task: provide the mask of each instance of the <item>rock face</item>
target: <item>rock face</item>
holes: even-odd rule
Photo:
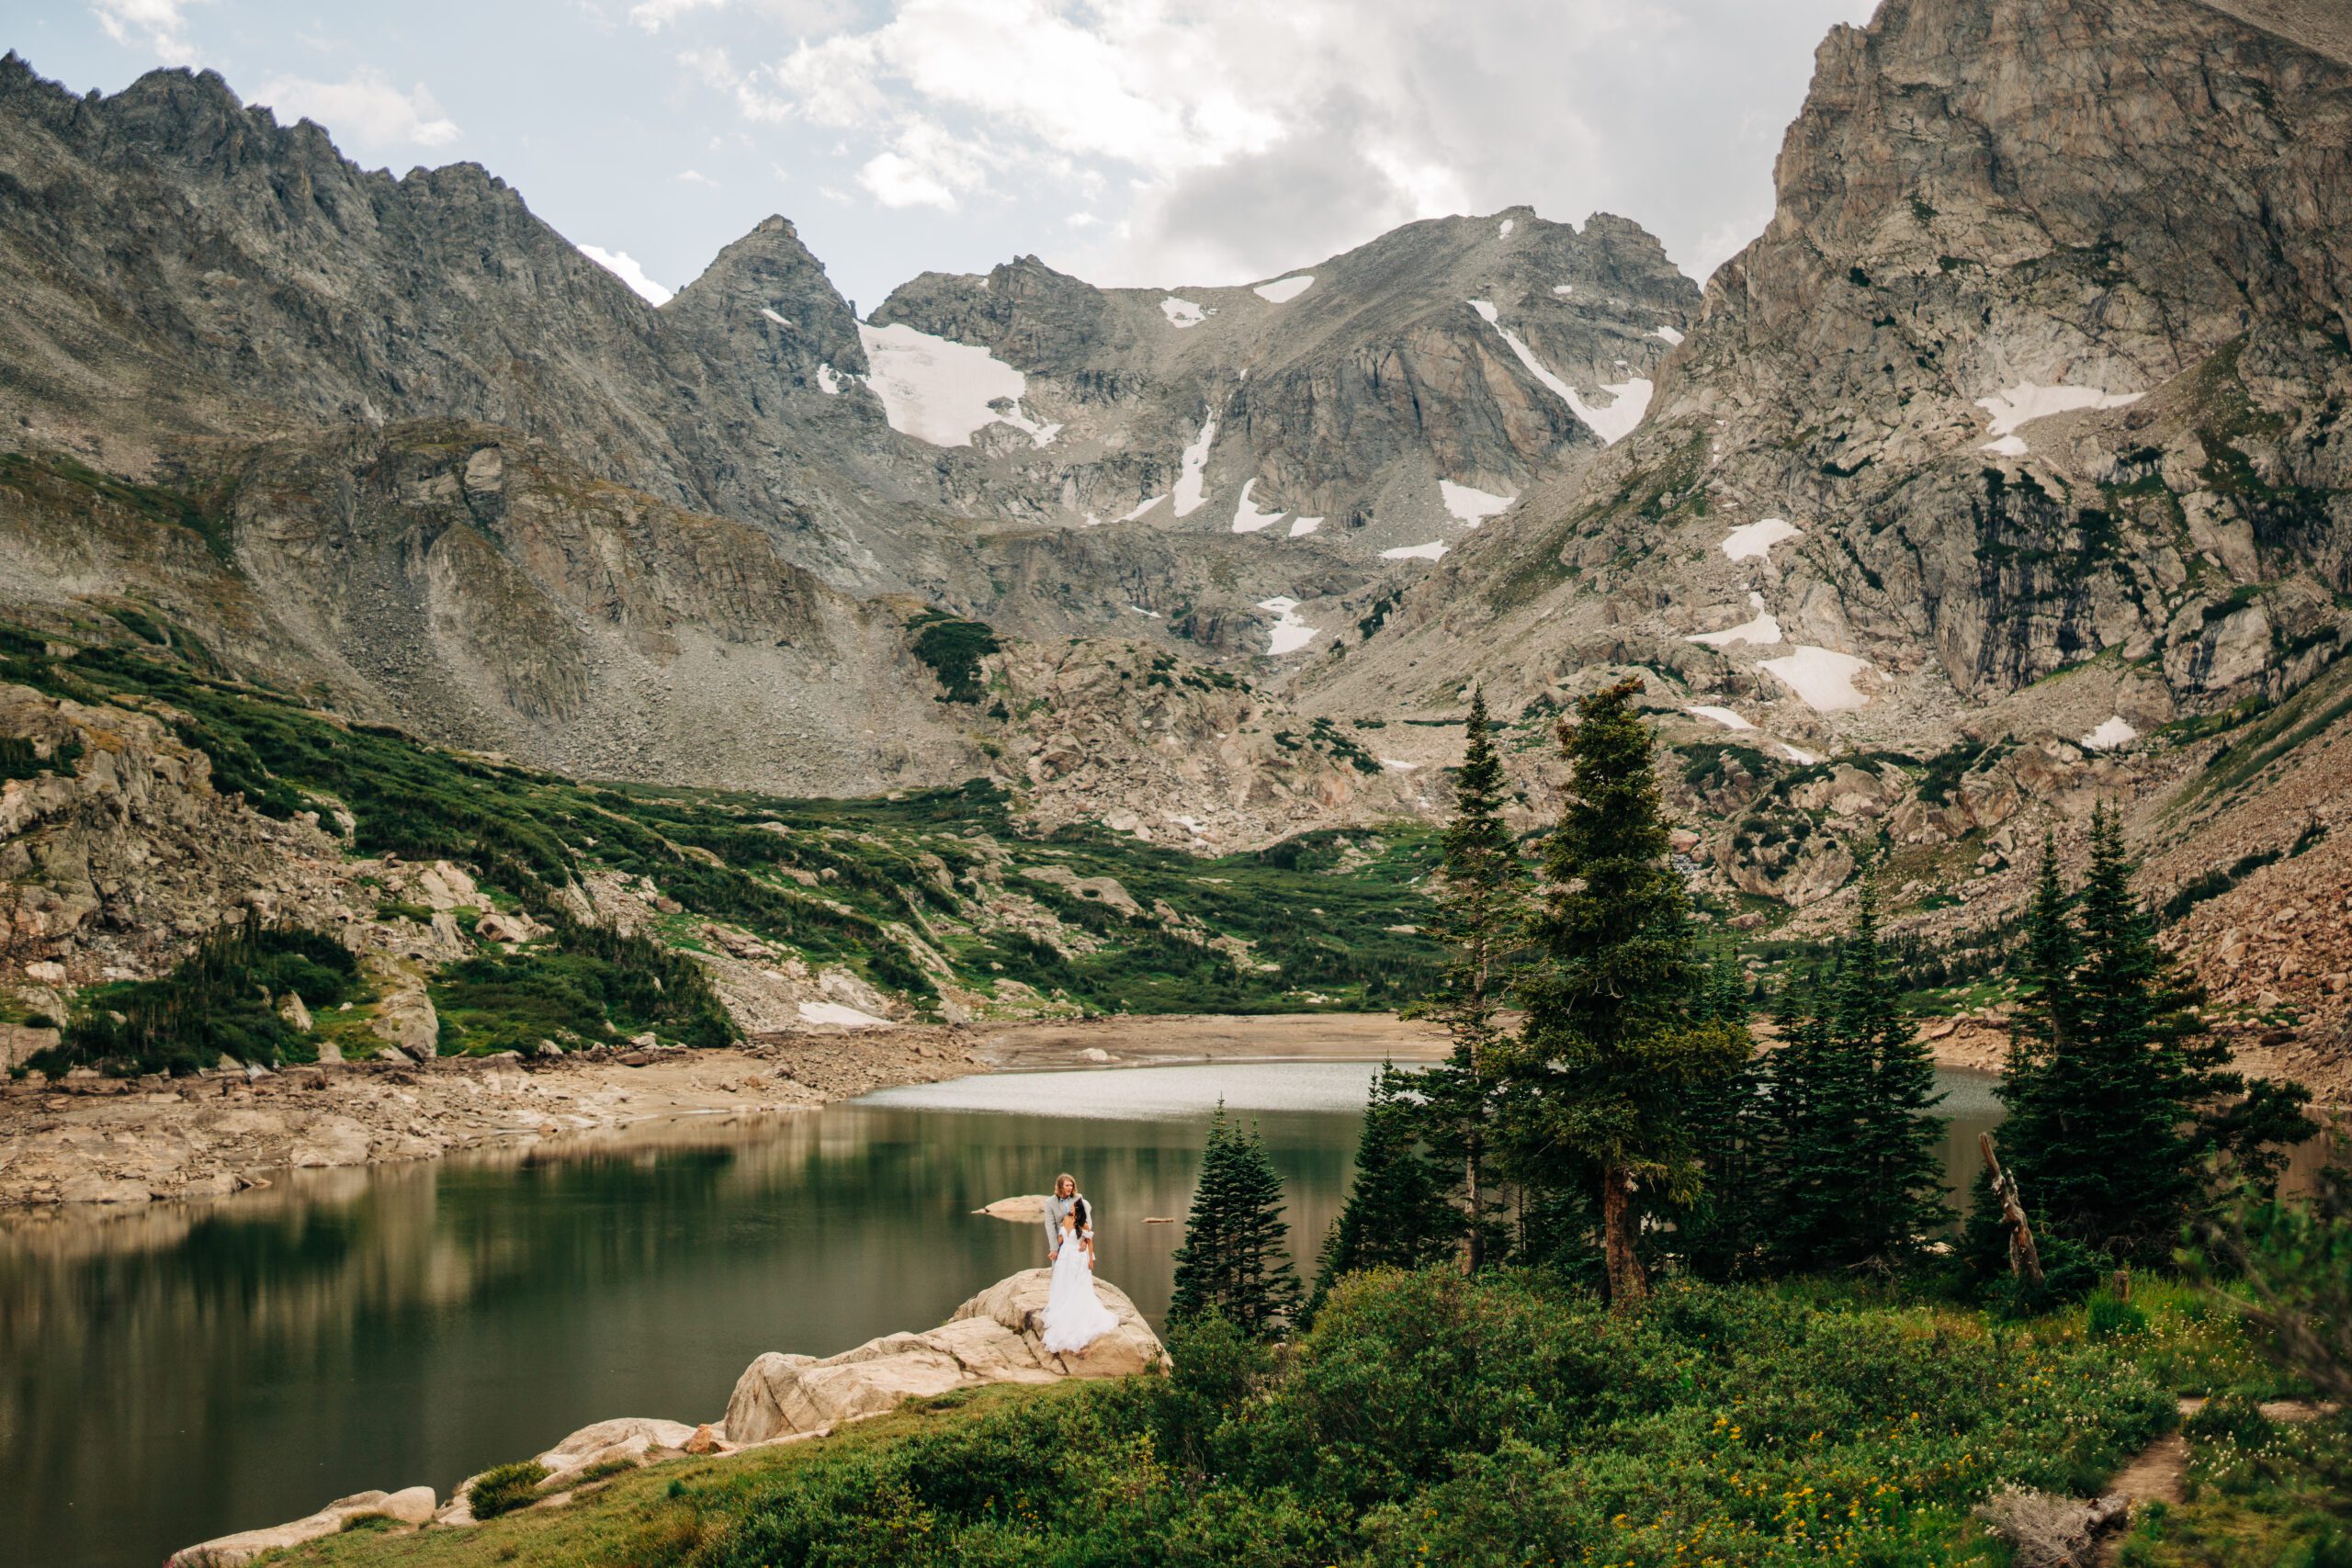
[[[142,968],[243,911],[328,920],[334,913],[340,847],[312,824],[276,821],[243,808],[212,788],[210,760],[151,715],[50,696],[27,687],[0,683],[0,738],[25,741],[48,768],[0,784],[0,956],[14,963],[36,954],[72,952],[74,964],[58,966],[54,982],[87,983],[110,964]]]
[[[2352,199],[2352,67],[2334,53],[2185,0],[1889,0],[1868,28],[1834,29],[1778,165],[1779,208],[1769,230],[1710,281],[1699,321],[1662,370],[1650,420],[1518,528],[1487,529],[1398,608],[1386,635],[1408,658],[1466,644],[1400,678],[1398,658],[1349,659],[1338,682],[1356,692],[1393,680],[1437,692],[1479,665],[1528,692],[1589,663],[1651,663],[1691,694],[1794,736],[1890,739],[2107,653],[2158,671],[2171,701],[2192,707],[2292,688],[2342,643],[2352,567],[2352,460],[2328,433],[2352,385],[2344,285],[2352,237],[2335,217]]]
[[[1374,631],[1343,660],[1318,661],[1291,695],[1307,714],[1456,716],[1471,683],[1532,734],[1591,685],[1635,673],[1668,740],[1686,753],[1677,801],[1705,831],[1693,857],[1720,888],[1806,904],[1838,890],[1866,839],[1925,848],[1970,840],[1976,871],[1997,882],[2046,825],[2067,830],[2095,801],[2177,789],[2188,759],[2151,741],[2166,723],[2304,690],[2352,637],[2352,456],[2334,433],[2352,391],[2352,26],[2335,10],[2268,0],[1887,0],[1868,27],[1834,29],[1777,166],[1778,209],[1767,231],[1709,280],[1699,318],[1660,368],[1647,422],[1581,467],[1561,466],[1390,605],[1363,604]],[[2018,890],[2004,880],[1975,910],[1980,922]]]
[[[1595,447],[1639,417],[1654,368],[1688,324],[1698,297],[1653,237],[1623,219],[1596,214],[1581,231],[1520,208],[1491,216],[1410,223],[1363,246],[1252,288],[1102,290],[1024,257],[980,277],[926,274],[896,290],[875,313],[874,321],[982,348],[1026,378],[1020,408],[1030,423],[1052,423],[1052,441],[1018,438],[1003,424],[941,466],[943,501],[1023,515],[1107,523],[1135,516],[1161,532],[1261,535],[1261,551],[1364,563],[1385,550],[1454,539],[1572,450]],[[1546,374],[1581,393],[1590,417],[1581,416]]]
[[[820,1432],[845,1420],[882,1413],[907,1398],[931,1397],[955,1388],[998,1382],[1047,1382],[1063,1377],[1104,1378],[1157,1371],[1165,1365],[1166,1352],[1125,1292],[1100,1280],[1094,1288],[1119,1323],[1081,1358],[1053,1355],[1042,1348],[1042,1314],[1050,1287],[1050,1269],[1039,1269],[1011,1276],[962,1305],[946,1325],[926,1333],[889,1335],[839,1355],[822,1359],[768,1352],[747,1367],[730,1396],[722,1430],[726,1442],[741,1446]]]

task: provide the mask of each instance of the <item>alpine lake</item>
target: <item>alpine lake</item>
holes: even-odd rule
[[[150,1568],[175,1549],[220,1534],[297,1517],[353,1491],[429,1483],[444,1495],[469,1473],[536,1452],[587,1423],[624,1415],[715,1421],[744,1365],[770,1348],[828,1355],[891,1331],[931,1328],[989,1282],[1046,1261],[1043,1230],[973,1213],[997,1199],[1046,1190],[1056,1172],[1073,1171],[1098,1212],[1099,1270],[1159,1323],[1209,1120],[1217,1102],[1258,1127],[1287,1189],[1293,1252],[1306,1276],[1349,1183],[1372,1063],[1317,1059],[1003,1073],[884,1091],[816,1111],[656,1123],[571,1148],[535,1146],[416,1164],[280,1173],[270,1188],[212,1202],[27,1216],[0,1223],[0,1563]],[[1988,1075],[1944,1071],[1948,1183],[1962,1194],[1975,1169],[1974,1135],[1999,1119]]]

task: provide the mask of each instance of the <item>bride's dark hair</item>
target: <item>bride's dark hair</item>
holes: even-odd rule
[[[1086,1230],[1091,1223],[1091,1211],[1086,1201],[1081,1196],[1074,1199],[1071,1213],[1075,1231],[1081,1234]]]

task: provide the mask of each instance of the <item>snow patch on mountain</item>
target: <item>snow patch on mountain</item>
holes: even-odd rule
[[[2139,732],[2120,715],[2114,715],[2081,738],[2078,743],[2086,749],[2093,750],[2109,750],[2126,745],[2139,738]]]
[[[1781,641],[1781,632],[1775,617],[1766,611],[1763,596],[1758,592],[1751,592],[1748,596],[1751,608],[1758,612],[1750,621],[1721,631],[1690,636],[1684,640],[1722,649],[1739,643],[1770,647]]]
[[[1281,519],[1284,513],[1280,509],[1271,512],[1259,512],[1251,496],[1257,480],[1254,477],[1245,483],[1231,525],[1232,532],[1238,535],[1260,532]]]
[[[1252,291],[1261,299],[1272,303],[1285,303],[1304,293],[1315,281],[1315,275],[1302,274],[1282,278],[1255,287]]]
[[[1638,426],[1645,412],[1655,387],[1644,378],[1631,378],[1623,383],[1603,383],[1599,390],[1612,400],[1607,406],[1588,405],[1573,387],[1541,363],[1521,338],[1499,322],[1498,309],[1488,300],[1473,299],[1466,302],[1496,330],[1527,370],[1567,404],[1573,413],[1608,445],[1614,445]]]
[[[1217,425],[1216,414],[1212,412],[1206,416],[1198,436],[1182,454],[1180,477],[1174,489],[1174,514],[1181,518],[1198,509],[1204,502],[1204,468]]]
[[[1161,300],[1160,309],[1172,326],[1180,329],[1192,327],[1201,323],[1210,312],[1195,302],[1169,296]]]
[[[2045,386],[2025,380],[1975,402],[1985,410],[1990,421],[1989,434],[1996,438],[1980,448],[2010,457],[2026,456],[2029,449],[2023,437],[2015,434],[2021,425],[2055,414],[2086,409],[2110,409],[2128,406],[2143,399],[2143,392],[2114,393],[2095,387]]]
[[[841,394],[849,380],[854,378],[845,378],[828,363],[820,363],[818,368],[817,379],[820,389],[827,395],[837,396]]]
[[[1136,506],[1129,512],[1122,515],[1120,521],[1135,521],[1168,498],[1165,494],[1147,497]]]
[[[1817,712],[1827,713],[1860,707],[1870,699],[1854,685],[1855,677],[1873,670],[1867,660],[1849,654],[1809,645],[1796,645],[1792,655],[1759,662],[1761,667],[1792,689],[1802,702]]]
[[[1442,558],[1449,548],[1443,541],[1432,541],[1424,544],[1386,549],[1380,552],[1382,559],[1391,560],[1419,559],[1435,561]]]
[[[1789,539],[1801,536],[1802,531],[1781,518],[1770,517],[1733,529],[1721,543],[1720,547],[1727,558],[1733,561],[1767,558],[1772,546]]]
[[[872,369],[868,383],[882,400],[888,423],[899,431],[939,446],[969,446],[976,432],[989,423],[1002,423],[1027,433],[1038,446],[1047,444],[1061,426],[1041,424],[1021,412],[1019,401],[1025,389],[1025,377],[981,347],[956,343],[898,322],[878,328],[860,322],[858,332]],[[1009,402],[1009,413],[992,406]]]
[[[1507,238],[1513,231],[1515,227],[1515,219],[1504,218],[1500,222],[1498,230],[1498,238]]]
[[[1442,499],[1446,511],[1465,526],[1476,527],[1486,518],[1500,513],[1515,502],[1517,496],[1497,494],[1441,479],[1439,484]]]
[[[1693,715],[1706,718],[1726,728],[1737,731],[1753,731],[1757,727],[1732,710],[1723,706],[1700,705],[1689,706],[1687,710]]]
[[[1654,335],[1666,341],[1671,345],[1679,346],[1685,340],[1685,335],[1679,331],[1668,325],[1661,324],[1653,328]]]
[[[1269,655],[1279,656],[1295,651],[1308,645],[1317,634],[1317,630],[1296,615],[1299,602],[1287,596],[1277,596],[1259,603],[1258,608],[1274,613],[1278,618],[1270,632]]]
[[[1288,531],[1288,536],[1295,538],[1314,534],[1325,519],[1319,516],[1300,516],[1295,518]]]

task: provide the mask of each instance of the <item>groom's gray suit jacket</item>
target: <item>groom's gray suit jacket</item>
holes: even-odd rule
[[[1058,1196],[1049,1196],[1045,1203],[1044,1223],[1047,1236],[1049,1258],[1057,1255],[1061,1242],[1061,1224],[1082,1193],[1067,1200]]]

